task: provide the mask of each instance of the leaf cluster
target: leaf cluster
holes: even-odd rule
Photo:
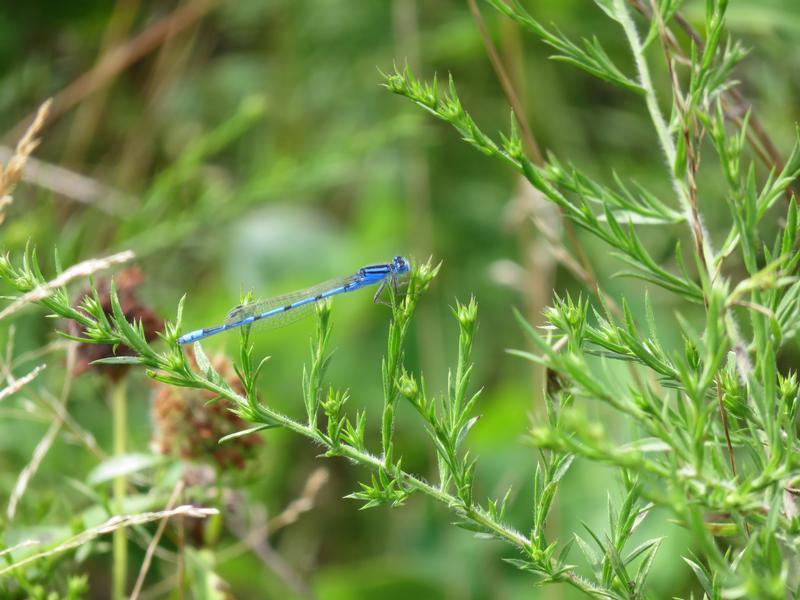
[[[511,352],[545,367],[559,385],[548,396],[548,420],[534,424],[529,440],[542,454],[537,474],[534,546],[552,557],[556,545],[543,537],[546,508],[563,466],[575,456],[616,466],[626,491],[621,501],[609,501],[609,533],[573,540],[593,568],[592,584],[609,597],[644,597],[646,576],[661,541],[656,538],[625,554],[623,547],[640,520],[654,505],[665,509],[692,534],[700,555],[684,558],[710,598],[733,597],[781,598],[790,593],[787,575],[797,558],[799,520],[793,489],[799,475],[797,433],[798,389],[796,372],[778,369],[777,355],[795,335],[800,299],[798,275],[798,209],[791,187],[800,175],[800,136],[783,164],[768,163],[765,175],[755,162],[766,154],[750,134],[751,111],[734,112],[741,104],[731,72],[747,54],[740,44],[725,37],[726,0],[707,1],[704,35],[691,33],[685,51],[676,32],[681,1],[653,2],[651,13],[639,3],[633,3],[650,19],[643,40],[624,0],[595,0],[595,4],[619,25],[630,46],[634,73],[614,64],[598,39],[572,41],[555,27],[544,27],[516,0],[486,0],[491,6],[557,51],[554,57],[640,96],[652,122],[674,196],[662,198],[631,179],[612,172],[605,182],[550,154],[542,165],[528,159],[513,115],[509,133],[493,138],[482,131],[464,107],[452,77],[443,91],[435,78],[429,83],[418,80],[408,68],[385,76],[385,86],[453,127],[470,146],[509,165],[580,228],[603,243],[632,269],[617,274],[635,277],[703,310],[700,324],[677,313],[673,318],[684,347],[672,349],[665,344],[648,293],[644,298],[646,326],[639,325],[625,297],[618,311],[598,291],[599,307],[584,298],[558,298],[545,312],[547,327],[539,331],[518,317],[536,351]],[[730,222],[720,249],[716,251],[702,219],[702,202],[715,200],[699,188],[700,154],[708,146],[716,153],[724,184],[720,200],[727,205]],[[645,52],[659,42],[666,60],[672,110],[664,116]],[[587,403],[603,402],[624,419],[629,438],[621,440],[587,415]],[[672,265],[653,258],[645,231],[654,225],[666,226],[675,238]],[[551,580],[561,579],[532,561],[518,561],[516,565]],[[771,239],[763,237],[778,213],[781,226]],[[630,376],[621,382],[613,361],[626,367]],[[566,545],[554,564],[566,565]],[[630,572],[630,562],[640,559],[637,573]],[[681,246],[682,229],[692,243]],[[737,254],[743,267],[730,266]]]

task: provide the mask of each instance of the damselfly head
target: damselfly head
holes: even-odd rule
[[[394,256],[392,265],[394,270],[397,274],[401,274],[406,273],[410,270],[410,265],[408,261],[404,257],[400,256]]]

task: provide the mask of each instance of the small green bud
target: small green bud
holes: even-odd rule
[[[73,575],[68,578],[67,590],[67,598],[81,598],[88,594],[89,589],[88,582],[88,575],[85,574],[77,576]]]
[[[447,96],[439,108],[440,112],[445,119],[449,121],[456,121],[463,117],[463,108],[458,98],[457,97]]]
[[[700,366],[700,358],[698,350],[694,342],[688,338],[684,338],[684,350],[686,359],[689,366],[693,371],[697,371]]]
[[[580,297],[576,304],[568,294],[566,298],[556,297],[553,306],[545,309],[545,316],[548,322],[565,332],[571,339],[578,344],[582,342],[584,334],[586,323],[588,307],[588,301],[584,302]]]
[[[778,374],[778,386],[780,395],[783,400],[786,400],[794,397],[797,393],[798,389],[797,374],[793,371],[789,371],[785,376],[779,373]]]
[[[404,371],[400,376],[398,382],[398,389],[399,393],[413,404],[417,404],[419,389],[416,380],[412,375]]]
[[[329,318],[332,311],[332,302],[330,299],[326,299],[326,300],[318,302],[316,308],[318,316],[323,323],[326,323]]]
[[[532,445],[537,448],[547,448],[559,451],[564,450],[563,442],[556,432],[551,427],[536,427],[530,430],[530,440]]]
[[[477,319],[477,303],[473,295],[466,305],[456,302],[456,306],[454,313],[457,319],[462,326],[466,328],[471,328],[475,323]]]
[[[421,263],[415,266],[415,275],[419,287],[424,289],[436,276],[438,273],[439,265],[433,266],[429,260],[424,263]]]
[[[347,392],[336,391],[330,387],[326,399],[321,402],[321,406],[325,414],[330,418],[337,418],[343,405],[344,405],[348,398]]]
[[[778,374],[778,386],[781,402],[793,422],[795,420],[800,399],[798,395],[798,386],[797,373],[793,371],[789,371],[785,376]]]
[[[720,380],[723,404],[730,414],[738,418],[746,420],[752,417],[752,413],[750,408],[747,404],[745,394],[736,371],[735,363],[729,360],[729,364],[721,371]]]
[[[240,104],[240,110],[242,115],[252,120],[257,118],[266,112],[267,106],[266,98],[258,94],[252,94],[245,97]]]

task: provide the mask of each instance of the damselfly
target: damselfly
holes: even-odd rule
[[[218,333],[260,321],[268,326],[277,327],[292,322],[305,315],[321,300],[339,294],[354,291],[371,285],[380,284],[373,299],[376,303],[387,284],[397,287],[400,276],[410,271],[409,261],[397,255],[390,263],[366,266],[358,270],[354,275],[329,281],[315,286],[280,296],[239,305],[230,311],[224,323],[219,326],[196,330],[183,335],[177,340],[181,344],[191,343]]]

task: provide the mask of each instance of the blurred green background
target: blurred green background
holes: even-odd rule
[[[480,306],[473,386],[484,388],[470,449],[479,456],[478,491],[494,498],[512,486],[512,522],[527,530],[535,454],[522,440],[532,414],[542,414],[536,372],[503,350],[526,346],[511,307],[535,320],[552,292],[578,294],[582,287],[558,265],[530,222],[531,210],[560,229],[553,209],[532,204],[514,173],[471,150],[453,131],[382,88],[380,72],[410,63],[421,78],[454,76],[463,103],[486,132],[508,129],[509,112],[466,2],[395,0],[364,2],[288,0],[67,2],[34,0],[0,5],[0,116],[5,145],[15,144],[21,123],[46,97],[55,96],[54,113],[36,157],[85,175],[106,187],[76,200],[80,189],[53,192],[32,184],[20,186],[2,227],[3,247],[17,256],[28,239],[39,247],[49,274],[56,245],[64,265],[124,249],[134,249],[145,278],[137,295],[163,318],[173,318],[179,298],[186,293],[185,330],[216,324],[247,288],[265,296],[290,291],[400,254],[443,262],[441,274],[418,308],[407,363],[424,373],[430,390],[444,390],[448,365],[454,365],[457,329],[448,307],[475,294]],[[449,525],[453,515],[425,498],[412,497],[404,508],[360,511],[357,502],[343,499],[367,474],[340,461],[321,460],[305,441],[281,432],[267,432],[256,459],[244,473],[222,475],[225,482],[273,515],[299,495],[311,472],[321,464],[331,472],[311,511],[269,540],[288,570],[308,586],[307,595],[323,598],[574,598],[576,593],[561,587],[535,589],[531,577],[500,561],[512,551]],[[612,168],[669,197],[669,184],[641,101],[547,57],[547,48],[483,6],[484,16],[518,87],[540,146],[609,181]],[[737,75],[777,145],[786,151],[798,116],[800,5],[794,0],[732,1],[729,30],[753,51]],[[381,405],[380,367],[389,312],[364,293],[335,301],[330,384],[351,389],[350,409],[366,407],[374,444]],[[98,462],[66,433],[57,440],[30,486],[14,525],[65,525],[89,501],[74,489]],[[313,321],[255,336],[257,354],[272,356],[262,380],[262,398],[294,416],[302,413],[300,381]],[[608,497],[620,494],[610,470],[577,463],[560,491],[550,533],[565,540],[584,523],[603,528]],[[619,65],[631,65],[620,31],[594,4],[585,0],[542,0],[526,4],[535,16],[574,37],[597,35]],[[0,487],[4,500],[49,423],[22,401],[5,404],[0,426]],[[282,598],[298,596],[282,576],[251,553],[224,554],[233,540],[224,537],[214,546],[216,569],[236,598]],[[649,518],[640,536],[666,535],[652,580],[659,597],[686,596],[696,587],[678,557],[688,551],[684,534],[658,512]],[[111,448],[110,419],[103,381],[89,372],[75,379],[70,398],[70,414],[107,449]],[[430,477],[436,472],[430,447],[418,419],[403,405],[396,426],[404,467]],[[637,315],[643,311],[643,286],[636,281],[609,278],[620,266],[599,243],[579,234],[601,282],[614,298],[627,297]],[[128,379],[130,450],[148,452],[152,389],[137,372]],[[54,340],[53,323],[31,308],[15,321],[15,357]],[[109,554],[102,547],[70,571],[90,573],[91,598],[107,597]],[[713,237],[728,218],[722,200],[712,195],[701,206]],[[63,353],[53,355],[38,385],[57,392],[64,377]],[[653,295],[668,343],[675,306],[670,296]],[[666,257],[681,232],[660,228],[646,238]],[[236,355],[238,335],[209,338],[206,349]],[[703,2],[687,2],[684,13],[699,27]],[[589,407],[612,430],[621,428],[605,410]],[[172,567],[156,563],[149,583],[156,584]],[[130,564],[142,558],[136,546]]]

